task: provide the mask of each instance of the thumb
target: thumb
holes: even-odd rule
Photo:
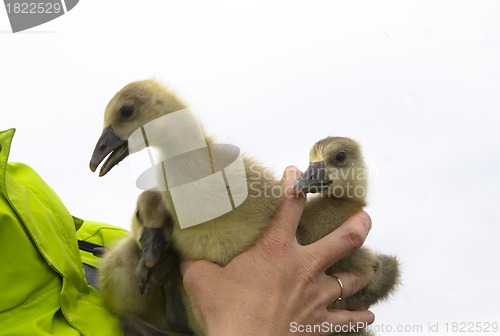
[[[286,237],[282,237],[287,240],[296,238],[295,237],[297,229],[306,201],[306,196],[297,193],[294,186],[301,173],[299,169],[293,166],[289,166],[285,170],[281,185],[284,194],[278,207],[272,218],[267,230],[266,235],[276,235],[280,236],[284,233]]]

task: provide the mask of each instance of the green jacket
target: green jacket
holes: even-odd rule
[[[105,246],[126,234],[126,230],[94,222],[85,221],[72,217],[56,194],[33,169],[23,163],[8,163],[7,161],[15,129],[0,132],[0,336],[77,335],[105,336],[110,335],[121,335],[117,319],[104,308],[100,295],[95,289],[87,284],[82,266],[82,260],[89,265],[98,266],[98,258],[87,252],[80,252],[76,239],[84,240]]]

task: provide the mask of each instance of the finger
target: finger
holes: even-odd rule
[[[323,271],[354,250],[362,246],[371,227],[371,220],[367,213],[361,210],[350,218],[337,229],[321,239],[314,243],[303,247],[308,255],[318,256],[314,259],[317,261],[314,266],[317,271]]]
[[[375,315],[370,311],[355,311],[339,310],[335,309],[331,310],[327,313],[327,318],[330,323],[331,332],[336,334],[339,333],[343,334],[360,332],[368,326],[368,325],[373,323],[375,319]]]
[[[332,296],[333,300],[331,302],[338,300],[339,298],[344,299],[349,297],[356,293],[363,288],[367,286],[370,282],[370,277],[362,277],[354,273],[348,272],[334,274],[329,276],[331,279],[331,283],[333,295]]]
[[[366,286],[370,283],[370,276],[363,277],[351,272],[343,272],[330,275],[323,274],[320,283],[321,289],[320,287],[319,293],[323,293],[320,298],[321,304],[327,306],[341,299],[348,298]]]
[[[306,199],[304,195],[298,194],[295,191],[294,186],[301,174],[300,170],[294,166],[290,166],[285,169],[281,185],[284,194],[280,203],[276,211],[266,232],[266,235],[272,235],[276,234],[280,235],[285,234],[288,238],[292,237],[295,238],[297,227],[304,208]]]

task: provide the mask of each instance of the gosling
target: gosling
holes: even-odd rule
[[[296,184],[296,188],[299,192],[316,194],[308,200],[301,218],[297,233],[297,240],[304,246],[320,239],[336,229],[350,217],[366,205],[366,200],[368,176],[366,167],[360,147],[354,140],[343,137],[328,137],[317,142],[310,151],[310,164]],[[399,281],[400,275],[397,257],[377,254],[364,247],[361,247],[342,259],[327,270],[327,274],[350,271],[372,280],[369,285],[357,293],[332,305],[330,308],[341,308],[351,310],[358,310],[367,309],[372,305],[383,299],[387,298],[395,289]]]
[[[104,301],[108,308],[120,317],[123,329],[127,336],[138,335],[167,335],[176,336],[193,334],[187,325],[187,319],[181,297],[183,289],[182,280],[179,269],[179,258],[177,253],[171,245],[172,223],[171,218],[163,204],[161,193],[147,190],[139,195],[136,210],[132,220],[131,234],[106,253],[103,258],[100,269],[99,278],[99,285]]]

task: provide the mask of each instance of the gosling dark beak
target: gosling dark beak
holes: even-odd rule
[[[295,185],[296,190],[301,193],[317,193],[328,187],[332,182],[328,177],[327,171],[324,162],[311,162],[309,166],[305,172],[301,176]]]
[[[163,228],[154,228],[144,227],[142,235],[140,239],[141,251],[142,257],[137,268],[136,273],[138,281],[138,286],[141,294],[148,294],[152,288],[161,283],[164,276],[168,276],[168,272],[173,268],[174,263],[178,262],[177,255],[173,249],[169,249],[171,243],[166,241],[163,232]]]
[[[110,126],[104,129],[96,145],[89,165],[92,172],[95,172],[100,163],[110,154],[108,158],[101,168],[98,176],[103,176],[122,160],[129,155],[128,142],[117,137],[112,127]]]
[[[166,247],[167,247],[167,243],[163,235],[163,228],[151,228],[145,227],[140,241],[142,248],[142,258],[144,262],[145,267],[149,268],[153,268],[158,262],[161,254]]]

